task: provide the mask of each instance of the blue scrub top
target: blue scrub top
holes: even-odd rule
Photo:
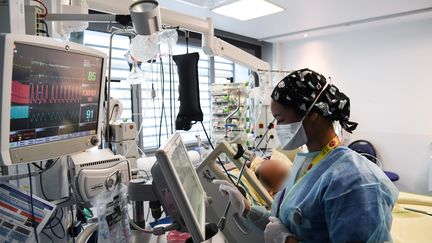
[[[335,149],[324,158],[319,164],[314,167],[304,176],[294,182],[296,176],[300,171],[304,162],[308,161],[308,157],[313,157],[317,154],[299,154],[294,161],[293,169],[286,185],[286,192],[281,204],[279,219],[290,232],[295,235],[300,242],[334,242],[338,243],[355,242],[378,242],[391,241],[390,231],[392,219],[392,210],[398,195],[398,190],[379,167],[364,157],[346,147],[341,146]],[[264,229],[270,215],[275,216],[281,195],[280,191],[276,196],[270,213],[263,207],[253,207],[247,218],[260,228]]]

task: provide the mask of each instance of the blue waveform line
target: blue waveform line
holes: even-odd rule
[[[10,115],[11,119],[24,119],[29,117],[29,106],[11,106],[11,113]]]
[[[30,121],[30,122],[34,123],[35,122],[51,122],[55,121],[74,120],[79,120],[80,115],[80,111],[72,110],[74,111],[61,111],[49,112],[31,113],[29,117]]]

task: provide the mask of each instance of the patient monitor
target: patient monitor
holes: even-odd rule
[[[183,143],[179,134],[177,133],[170,138],[167,143],[160,148],[156,154],[157,161],[152,169],[154,191],[155,191],[159,200],[164,207],[166,213],[172,218],[173,222],[179,224],[181,230],[186,231],[191,233],[194,242],[202,242],[205,238],[205,206],[206,194],[200,182],[197,174],[188,156],[187,151]]]
[[[1,99],[0,138],[0,165],[10,165],[48,159],[83,151],[98,144],[100,135],[102,108],[102,101],[105,72],[105,62],[106,56],[102,52],[80,45],[44,37],[7,34],[0,34],[0,75],[1,79],[0,92]]]

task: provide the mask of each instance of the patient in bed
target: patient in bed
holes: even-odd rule
[[[253,159],[248,166],[250,170],[254,172],[256,177],[271,196],[274,197],[279,190],[284,186],[285,182],[289,175],[291,170],[292,164],[291,160],[285,155],[278,151],[274,150],[271,157],[268,159],[264,159],[258,156]],[[247,195],[246,196],[250,202],[254,205],[267,205],[264,199],[260,197],[258,193],[253,188],[243,176],[240,184],[245,190]],[[231,177],[236,181],[239,174],[239,170],[232,164],[232,168],[228,168]]]
[[[290,166],[286,163],[279,160],[273,159],[263,160],[257,168],[255,168],[255,174],[262,184],[267,190],[272,197],[283,187],[284,183],[288,176],[290,172]]]

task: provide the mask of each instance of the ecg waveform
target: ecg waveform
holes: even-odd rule
[[[30,113],[29,118],[29,119],[31,123],[40,122],[53,122],[69,120],[75,121],[79,121],[80,113],[81,112],[76,110],[72,110],[70,111],[60,111],[48,112]]]
[[[30,90],[30,104],[44,104],[49,103],[53,104],[64,103],[79,103],[81,99],[81,85],[77,84],[74,85],[70,84],[43,84],[39,83],[35,84],[31,83],[29,86]]]

